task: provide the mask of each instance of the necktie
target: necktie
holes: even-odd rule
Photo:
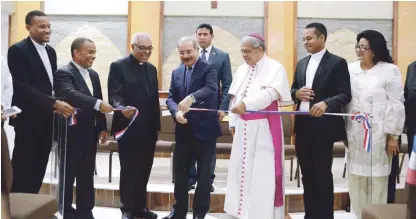
[[[202,52],[201,57],[204,61],[208,61],[205,54],[205,53],[208,51],[204,49],[205,50],[202,50],[201,54]]]
[[[185,77],[185,85],[187,91],[189,85],[192,73],[192,67],[187,67],[187,70],[185,74],[186,74]]]

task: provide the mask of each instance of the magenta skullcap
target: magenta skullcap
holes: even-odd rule
[[[247,36],[251,36],[259,39],[263,42],[265,41],[263,36],[261,34],[257,33],[252,33]]]

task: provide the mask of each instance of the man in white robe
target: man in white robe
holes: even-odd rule
[[[264,38],[258,34],[250,34],[241,40],[241,49],[242,55],[246,63],[239,67],[230,88],[229,93],[232,97],[231,110],[229,117],[230,128],[234,134],[235,132],[229,166],[224,210],[229,214],[238,218],[251,219],[255,218],[280,219],[284,218],[283,164],[284,160],[284,149],[282,125],[279,114],[252,113],[251,111],[278,110],[278,105],[282,106],[292,101],[285,68],[278,62],[269,58],[265,53],[265,47]]]

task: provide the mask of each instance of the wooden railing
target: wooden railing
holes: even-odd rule
[[[168,98],[168,96],[169,92],[167,91],[159,91],[159,98]]]

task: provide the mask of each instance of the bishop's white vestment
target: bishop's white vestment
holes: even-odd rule
[[[283,130],[280,115],[274,114],[275,121],[270,115],[258,113],[240,115],[230,114],[229,122],[231,127],[235,127],[235,132],[229,166],[224,211],[237,218],[252,219],[260,218],[269,219],[284,219],[284,181],[283,173],[284,153]],[[278,62],[264,55],[262,59],[254,66],[244,64],[239,67],[229,90],[229,94],[233,96],[231,107],[241,100],[245,103],[247,111],[278,111],[277,105],[282,106],[292,102],[285,67]]]

